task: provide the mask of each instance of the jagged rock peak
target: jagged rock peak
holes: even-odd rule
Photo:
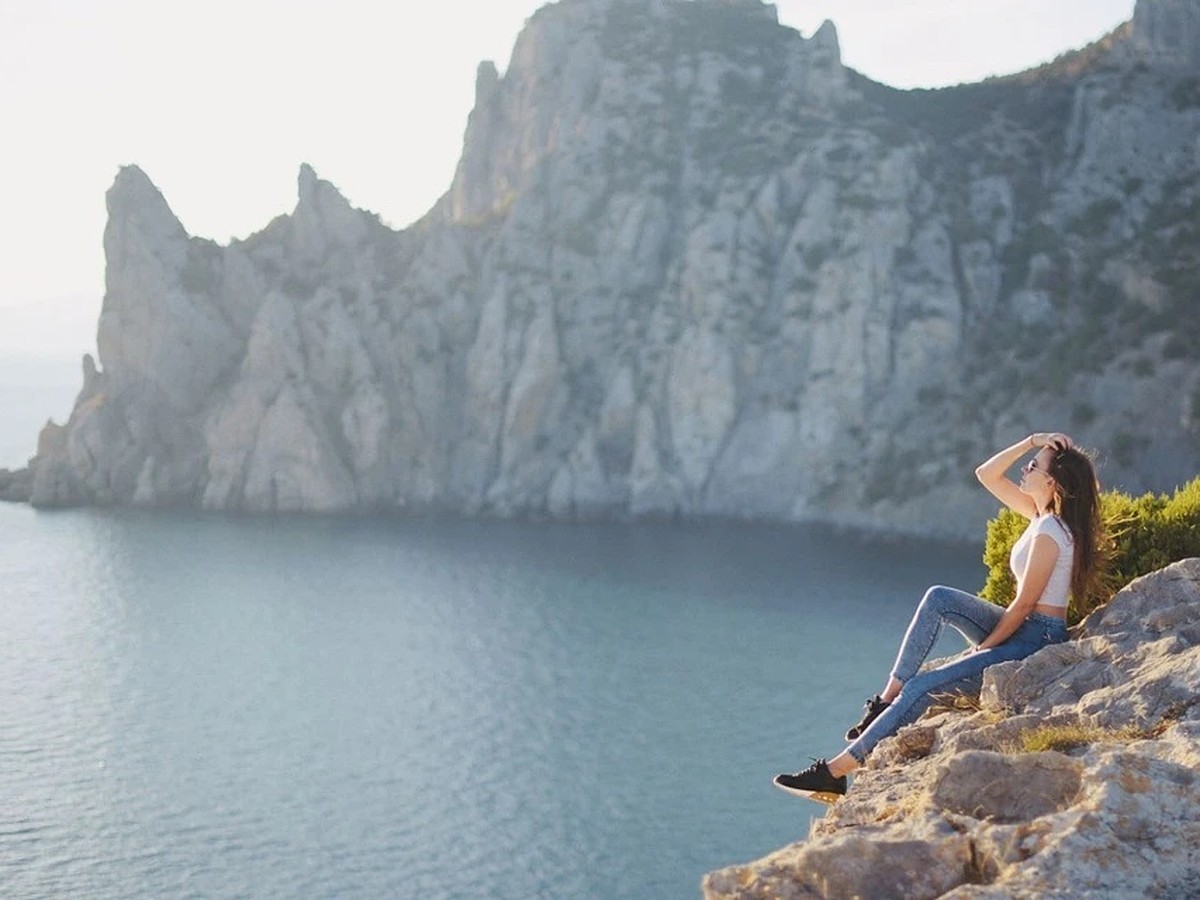
[[[94,359],[90,353],[85,353],[82,358],[83,384],[82,395],[87,396],[92,396],[95,392],[96,387],[101,376]]]
[[[335,185],[319,177],[310,164],[302,163],[298,175],[298,201],[293,217],[294,234],[306,253],[319,256],[329,244],[354,244],[364,237],[370,215],[353,207]]]
[[[106,196],[106,202],[110,223],[120,223],[132,220],[137,222],[143,231],[165,237],[186,237],[186,232],[159,190],[139,167],[133,164],[120,167],[115,179]]]
[[[836,61],[840,63],[840,44],[835,24],[830,20],[826,19],[813,35],[810,41],[812,48],[831,54]]]
[[[602,23],[614,14],[633,8],[640,12],[647,13],[655,19],[666,19],[680,6],[719,8],[732,10],[749,18],[759,18],[778,24],[778,13],[776,5],[758,0],[560,0],[541,7],[526,21],[525,33],[549,22],[559,26],[576,26],[565,33],[569,36],[577,34],[579,25]],[[520,37],[514,52],[514,59],[520,56]]]
[[[313,168],[308,163],[302,163],[298,174],[298,199],[296,215],[302,218],[315,218],[333,221],[359,218],[362,212],[354,208],[346,198],[334,184],[319,177]]]
[[[1143,78],[1127,23],[1053,74],[933,93],[870,86],[835,61],[833,27],[805,39],[759,3],[712,0],[559,0],[532,15],[501,78],[485,65],[479,86],[492,96],[472,112],[454,182],[433,214],[399,236],[304,166],[296,209],[238,247],[189,240],[139,170],[122,171],[106,236],[107,290],[100,322],[96,403],[84,394],[67,426],[41,444],[33,503],[189,504],[222,509],[443,511],[451,514],[572,518],[709,516],[815,522],[958,538],[979,533],[996,506],[959,477],[963,464],[1050,422],[1084,426],[1086,444],[1109,450],[1104,481],[1132,492],[1169,490],[1200,471],[1195,214],[1200,104],[1184,71],[1147,63]],[[1151,41],[1172,9],[1186,29],[1197,0],[1145,0],[1138,14]],[[1023,334],[1035,322],[1047,335],[1017,359],[995,335]],[[1084,327],[1089,347],[1126,347],[1099,357],[1076,342]],[[1062,380],[1024,377],[1043,364]]]
[[[343,204],[349,206],[348,202],[336,187],[331,183],[320,178],[309,163],[301,163],[298,178],[298,206],[303,207],[319,207],[335,198]]]
[[[475,89],[475,104],[477,108],[486,104],[494,94],[500,83],[500,77],[495,63],[490,60],[484,60],[479,65],[477,69]]]
[[[1138,0],[1132,21],[1129,41],[1132,52],[1140,60],[1156,65],[1172,68],[1200,69],[1200,0]]]

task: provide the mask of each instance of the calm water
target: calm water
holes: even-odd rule
[[[564,526],[353,519],[280,520],[103,511],[39,512],[0,503],[0,897],[691,898],[710,869],[754,858],[805,835],[819,807],[773,790],[770,775],[837,750],[864,697],[879,687],[912,606],[931,581],[976,588],[984,578],[977,551],[953,547],[869,543],[816,530],[733,526]],[[0,362],[0,466],[23,465],[47,416],[63,421],[78,388],[77,365]]]
[[[703,872],[765,853],[803,836],[820,808],[771,789],[770,775],[839,748],[838,734],[857,717],[862,698],[878,688],[912,604],[931,580],[976,588],[983,578],[976,552],[959,548],[870,544],[809,529],[714,526],[560,526],[332,519],[282,520],[92,511],[45,513],[0,503],[0,894],[6,897],[359,897],[618,898],[696,897]]]

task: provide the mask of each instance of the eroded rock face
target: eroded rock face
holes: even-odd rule
[[[1079,792],[1081,767],[1077,762],[1055,753],[1042,753],[1013,756],[988,751],[968,750],[948,759],[938,773],[929,796],[930,805],[945,812],[964,814],[976,819],[985,819],[1001,823],[1020,822],[1066,808]]]
[[[1138,0],[1131,26],[1131,52],[1152,63],[1165,68],[1176,68],[1193,72],[1200,66],[1200,7],[1188,0]]]
[[[300,172],[297,207],[248,239],[224,247],[188,236],[150,180],[133,166],[122,170],[108,195],[107,289],[99,326],[99,355],[68,424],[46,434],[28,488],[35,504],[116,503],[275,511],[435,509],[467,514],[555,516],[722,516],[831,521],[882,529],[958,536],[981,525],[995,507],[965,474],[994,448],[1033,430],[1065,428],[1106,451],[1104,477],[1129,490],[1168,489],[1200,469],[1200,319],[1197,307],[1200,99],[1192,40],[1198,0],[1142,0],[1133,23],[1090,49],[1024,76],[933,92],[897,92],[844,68],[832,24],[807,39],[777,23],[773,8],[750,0],[563,0],[531,16],[504,75],[483,64],[454,184],[424,220],[400,233],[354,207],[306,165]]]
[[[1079,637],[1018,662],[998,664],[985,672],[980,712],[945,712],[923,719],[880,744],[843,799],[814,825],[809,838],[756,862],[710,873],[703,884],[705,898],[827,897],[1004,898],[1017,896],[1190,897],[1200,872],[1200,574],[1200,559],[1195,557],[1137,580],[1082,623]],[[1091,738],[1075,749],[1024,752],[1022,739],[1050,725],[1090,729]]]

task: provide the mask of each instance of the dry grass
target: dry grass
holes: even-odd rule
[[[957,693],[940,693],[932,695],[935,702],[931,709],[941,712],[954,710],[963,711],[977,712],[982,710],[980,699],[976,695]]]
[[[873,820],[874,823],[880,823],[895,819],[908,819],[922,804],[923,796],[915,791],[894,802],[889,803],[877,812]]]
[[[1118,729],[1105,728],[1079,723],[1042,725],[1023,731],[1004,749],[1013,753],[1034,753],[1052,750],[1062,752],[1097,743],[1109,742],[1126,743],[1146,737],[1145,731],[1128,725]]]
[[[1143,729],[1132,725],[1115,728],[1107,728],[1079,722],[1073,723],[1047,724],[1024,730],[1002,750],[1012,753],[1034,753],[1050,750],[1062,752],[1097,743],[1128,743],[1133,741],[1158,738],[1183,716],[1190,704],[1178,702],[1167,709],[1157,724]]]

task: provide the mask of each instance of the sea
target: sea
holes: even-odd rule
[[[696,898],[706,871],[751,860],[804,837],[825,808],[774,790],[771,777],[836,753],[867,696],[881,688],[911,610],[933,582],[977,590],[984,578],[979,546],[875,539],[821,527],[728,523],[567,524],[362,517],[274,517],[100,509],[46,511],[0,503],[0,896],[7,898]],[[1,381],[0,466],[22,464],[47,416],[64,419],[75,389],[29,375],[18,391]],[[961,648],[952,633],[938,650]]]

